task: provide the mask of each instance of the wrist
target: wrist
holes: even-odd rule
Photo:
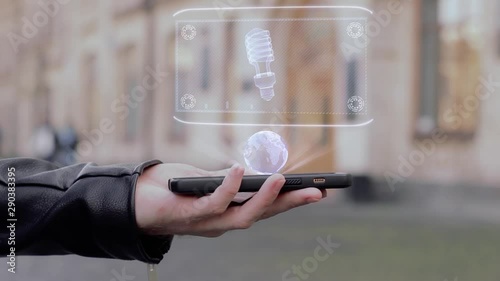
[[[155,160],[142,163],[136,169],[138,175],[133,185],[133,191],[131,204],[137,229],[141,233],[147,235],[151,235],[155,224],[155,215],[153,210],[153,206],[148,206],[148,202],[150,202],[154,199],[155,191],[152,187],[153,185],[149,183],[148,174],[147,172],[151,169],[162,163],[161,161]]]

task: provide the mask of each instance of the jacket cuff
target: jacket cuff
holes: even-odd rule
[[[161,262],[164,256],[169,251],[173,239],[173,235],[157,236],[143,234],[138,226],[135,213],[135,195],[138,178],[147,168],[163,163],[158,160],[152,160],[141,164],[135,168],[134,173],[132,193],[130,202],[131,202],[130,210],[132,211],[134,228],[138,234],[137,241],[137,248],[139,255],[138,260],[152,264],[157,264]]]

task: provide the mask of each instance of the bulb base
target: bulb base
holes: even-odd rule
[[[265,100],[266,101],[271,101],[275,95],[274,90],[273,88],[263,88],[265,89],[260,89],[260,92],[261,98]]]
[[[274,90],[274,86],[276,83],[276,77],[274,73],[270,72],[265,72],[267,73],[262,73],[255,76],[254,78],[256,86],[260,89],[260,93],[263,100],[270,101],[275,95]]]

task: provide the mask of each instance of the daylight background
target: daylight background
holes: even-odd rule
[[[36,0],[0,0],[0,157],[42,157],[62,165],[90,161],[102,164],[124,162],[133,163],[155,158],[168,162],[188,163],[207,169],[225,168],[230,160],[240,159],[241,143],[250,135],[236,127],[210,127],[182,125],[173,120],[173,59],[166,50],[172,47],[175,36],[172,14],[181,9],[199,7],[232,7],[286,5],[358,5],[374,10],[373,24],[381,30],[369,38],[368,52],[371,71],[368,79],[374,123],[361,128],[323,129],[288,128],[282,132],[295,158],[286,169],[291,172],[345,171],[356,175],[355,186],[348,191],[332,193],[320,204],[302,208],[258,224],[252,230],[229,233],[218,239],[178,237],[159,268],[160,280],[427,280],[431,281],[500,280],[500,182],[498,145],[500,140],[500,1],[475,0],[383,1],[379,0],[329,1],[159,0],[60,0],[57,9],[48,12]],[[0,280],[40,281],[45,280],[146,280],[146,266],[140,263],[66,256],[19,258],[17,275],[8,274],[5,262],[0,271]],[[308,36],[299,30],[289,38],[289,52],[313,54],[296,67],[307,80],[303,86],[315,90],[330,89],[337,79],[357,79],[356,74],[347,70],[332,78],[321,71],[325,61],[312,50],[325,43],[322,36]],[[123,101],[153,68],[164,73],[158,87],[147,91],[147,99],[127,106],[127,115],[115,114],[112,109]],[[208,96],[211,90],[207,77],[222,65],[231,70],[231,60],[215,61],[210,52],[227,44],[215,41],[200,46],[204,62],[197,84]],[[324,261],[314,258],[315,249],[329,239],[338,245]],[[230,70],[212,79],[232,79]],[[292,80],[297,71],[290,67],[288,78]],[[289,99],[297,98],[300,93],[289,91]],[[225,36],[234,36],[235,29],[228,29]],[[241,89],[248,88],[248,81],[241,81]],[[56,146],[50,141],[54,134],[58,137]],[[302,274],[293,273],[298,266]]]

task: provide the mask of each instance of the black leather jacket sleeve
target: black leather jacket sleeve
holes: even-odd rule
[[[130,260],[135,260],[158,264],[170,247],[173,236],[149,236],[141,233],[136,223],[134,206],[135,186],[139,175],[148,167],[162,163],[158,161],[151,161],[137,165],[124,165],[98,166],[92,163],[80,164],[62,168],[48,162],[26,158],[0,159],[0,162],[0,240],[0,255],[4,257],[9,254],[11,247],[15,247],[15,255],[55,255],[76,254],[81,256]],[[9,245],[10,230],[6,228],[5,224],[9,225],[8,202],[9,195],[8,182],[14,181],[8,178],[15,178],[15,245]],[[8,171],[15,169],[15,176],[9,177]]]

